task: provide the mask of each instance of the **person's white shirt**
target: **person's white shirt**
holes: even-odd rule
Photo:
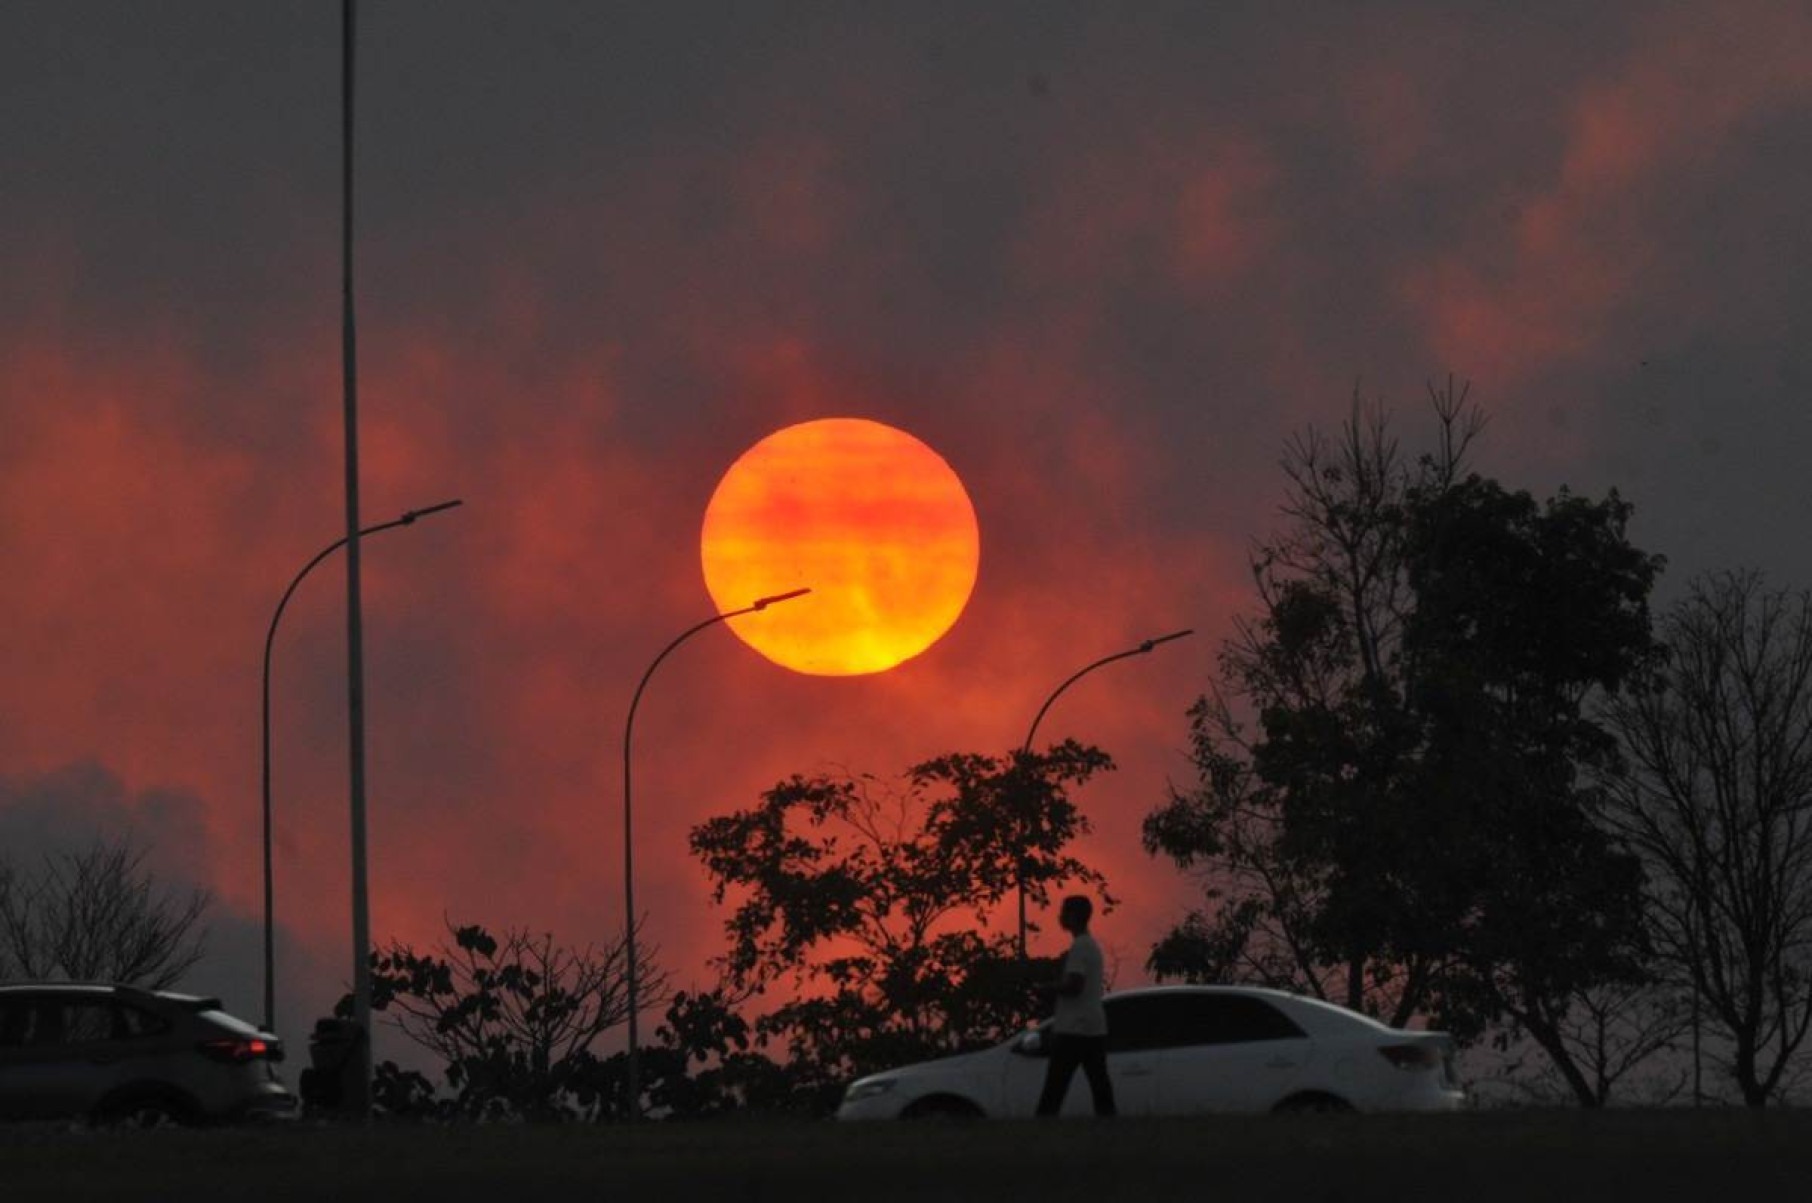
[[[1075,935],[1063,963],[1059,981],[1067,980],[1072,973],[1082,977],[1082,989],[1074,995],[1058,995],[1052,1025],[1052,1032],[1074,1035],[1102,1036],[1107,1033],[1106,1017],[1102,1001],[1104,989],[1104,964],[1102,951],[1092,935],[1085,931]]]

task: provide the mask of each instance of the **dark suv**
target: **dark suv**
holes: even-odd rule
[[[0,984],[0,1119],[87,1119],[93,1122],[148,1126],[294,1116],[297,1102],[277,1076],[275,1065],[284,1056],[278,1038],[224,1012],[219,1000],[120,985],[62,983]]]

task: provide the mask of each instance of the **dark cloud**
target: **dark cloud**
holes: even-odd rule
[[[67,764],[38,777],[0,778],[0,847],[15,868],[34,867],[43,857],[83,852],[97,840],[109,842],[125,837],[145,853],[145,868],[169,889],[206,888],[214,875],[205,803],[195,795],[172,789],[128,790],[117,775],[95,761]]]

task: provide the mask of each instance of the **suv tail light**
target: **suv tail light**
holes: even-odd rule
[[[225,1063],[245,1063],[257,1060],[281,1060],[283,1056],[280,1042],[253,1037],[227,1037],[200,1042],[197,1047],[198,1051],[211,1059]]]
[[[1389,1044],[1379,1048],[1380,1054],[1396,1068],[1410,1071],[1433,1070],[1441,1065],[1443,1059],[1437,1047],[1429,1044]]]

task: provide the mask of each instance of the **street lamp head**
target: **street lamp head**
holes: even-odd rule
[[[1142,654],[1151,652],[1158,645],[1188,636],[1194,633],[1192,628],[1179,631],[1146,640],[1141,643],[1137,650]]]
[[[807,587],[761,598],[754,602],[751,609],[757,612],[765,610],[768,606],[800,597],[812,593],[811,589]]]
[[[419,518],[463,505],[463,499],[455,499],[419,509],[414,509],[406,511],[399,520],[402,525],[409,525]]]

